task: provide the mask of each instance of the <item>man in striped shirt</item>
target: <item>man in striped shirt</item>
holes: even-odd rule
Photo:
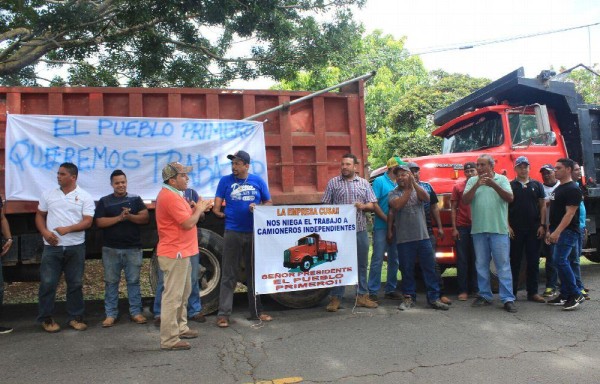
[[[356,174],[356,169],[358,164],[358,160],[356,156],[352,154],[346,154],[342,156],[341,167],[341,175],[333,178],[328,182],[322,201],[325,204],[354,204],[356,208],[356,233],[358,268],[359,281],[358,290],[358,296],[356,305],[360,307],[375,308],[379,305],[368,298],[367,272],[369,241],[366,225],[366,216],[365,212],[374,210],[374,204],[378,201],[370,185],[367,181]],[[327,307],[327,311],[331,312],[335,312],[339,309],[343,295],[345,290],[345,286],[339,286],[332,289],[330,297],[330,301]]]

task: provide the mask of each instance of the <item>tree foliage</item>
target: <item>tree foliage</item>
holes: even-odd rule
[[[390,35],[385,35],[380,31],[376,31],[363,37],[358,44],[358,56],[351,58],[342,58],[338,61],[330,61],[327,66],[315,67],[309,71],[299,71],[293,79],[280,82],[275,88],[295,90],[302,89],[316,90],[325,88],[376,69],[378,74],[366,83],[365,110],[368,136],[367,140],[370,151],[369,161],[372,168],[377,168],[385,164],[388,159],[395,154],[404,157],[414,157],[439,153],[441,148],[441,140],[430,135],[434,127],[432,116],[435,111],[448,105],[487,84],[490,80],[473,78],[467,75],[457,74],[449,74],[441,70],[427,72],[419,57],[413,56],[404,48],[405,38],[395,39]]]
[[[54,78],[52,84],[89,85],[104,85],[125,84],[132,86],[223,86],[234,79],[251,79],[261,75],[278,80],[290,78],[299,70],[314,66],[323,66],[331,57],[331,47],[335,47],[335,56],[351,56],[362,29],[352,20],[351,5],[363,5],[365,0],[138,0],[4,0],[0,8],[0,75],[6,85],[34,85],[40,76],[36,74],[40,61],[51,67],[69,66],[68,79]]]
[[[600,66],[597,64],[590,68],[596,73],[594,73],[583,68],[572,71],[567,76],[568,81],[575,83],[576,90],[581,94],[585,102],[589,104],[596,104],[600,105],[600,76],[596,75],[600,73]],[[560,72],[565,71],[565,68],[561,68]]]

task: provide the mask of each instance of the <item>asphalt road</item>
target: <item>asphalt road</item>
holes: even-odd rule
[[[348,289],[344,309],[337,313],[326,313],[324,306],[300,310],[286,309],[267,299],[264,304],[275,321],[257,326],[246,319],[245,295],[237,296],[233,318],[238,322],[227,330],[215,327],[215,316],[210,316],[205,324],[192,323],[192,328],[200,330],[200,338],[191,340],[192,350],[172,352],[159,351],[159,330],[151,324],[136,325],[123,318],[114,328],[102,329],[102,302],[87,302],[89,329],[83,333],[64,328],[59,334],[47,334],[34,322],[36,307],[32,305],[6,306],[5,324],[15,327],[14,333],[0,336],[0,383],[254,383],[458,383],[600,383],[600,335],[598,331],[600,314],[600,264],[582,266],[585,285],[592,288],[591,299],[574,312],[565,312],[556,307],[524,301],[525,293],[520,291],[517,314],[504,312],[499,303],[487,308],[470,308],[470,302],[455,302],[447,313],[424,307],[425,295],[420,293],[417,308],[407,312],[397,310],[398,303],[386,300],[376,310],[353,309],[352,289]],[[56,320],[64,324],[64,304],[58,304]],[[454,280],[448,278],[447,285],[451,290]],[[121,309],[126,311],[126,302],[121,302]]]

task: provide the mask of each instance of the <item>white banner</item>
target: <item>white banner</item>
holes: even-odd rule
[[[43,191],[57,186],[56,173],[60,164],[64,162],[72,162],[79,167],[78,184],[90,193],[95,200],[112,192],[110,185],[110,174],[116,169],[124,170],[128,179],[128,190],[148,200],[154,200],[162,185],[161,170],[168,162],[177,161],[193,168],[188,185],[204,197],[213,197],[219,180],[223,176],[231,173],[231,162],[225,157],[239,150],[247,151],[251,157],[250,172],[268,181],[263,124],[253,121],[181,119],[167,118],[24,115],[8,114],[5,149],[5,179],[6,199],[38,201]]]
[[[276,293],[356,284],[358,280],[357,265],[356,230],[356,208],[352,205],[311,205],[309,206],[257,206],[254,211],[255,277],[255,290],[257,294]]]

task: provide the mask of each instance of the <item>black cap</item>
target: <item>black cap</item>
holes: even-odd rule
[[[474,162],[468,162],[464,164],[463,169],[465,170],[472,169],[476,169],[476,163]]]
[[[247,152],[240,150],[231,155],[231,154],[226,157],[230,160],[238,159],[241,160],[246,164],[249,164],[250,162],[250,156]]]

